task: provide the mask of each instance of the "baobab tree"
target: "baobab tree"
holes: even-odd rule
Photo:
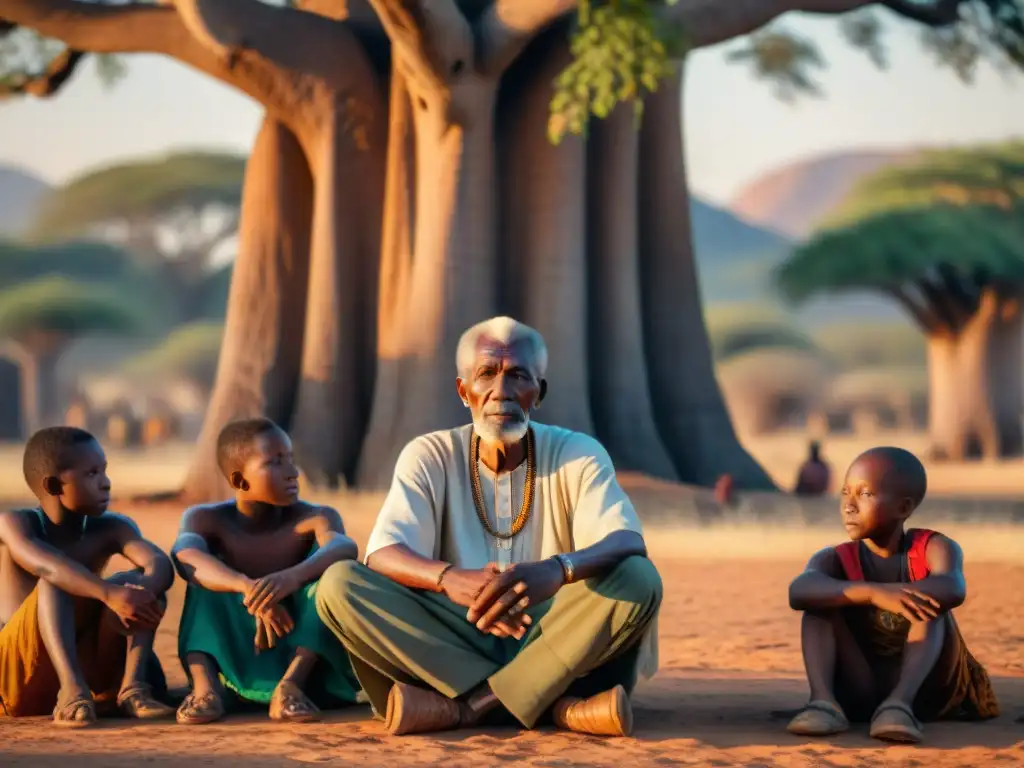
[[[823,232],[796,251],[778,272],[779,281],[786,294],[797,300],[819,293],[869,289],[890,297],[902,306],[927,337],[929,378],[929,430],[935,457],[961,460],[974,451],[992,459],[1021,452],[1022,376],[1020,305],[1024,279],[1024,205],[1005,210],[992,206],[955,207],[947,205],[878,213],[856,223]]]
[[[267,116],[250,160],[243,202],[240,256],[232,287],[217,383],[187,491],[199,497],[221,491],[211,461],[213,438],[226,419],[261,411],[291,426],[305,471],[315,482],[356,481],[371,487],[386,481],[396,453],[412,435],[465,419],[451,386],[455,342],[463,328],[498,311],[516,315],[544,332],[554,350],[545,420],[599,434],[620,466],[707,485],[727,470],[742,487],[766,487],[769,479],[738,444],[713,374],[692,256],[680,114],[683,51],[700,48],[752,33],[748,52],[759,74],[791,88],[807,85],[811,46],[763,26],[791,10],[837,15],[874,5],[863,0],[680,0],[671,4],[632,0],[603,4],[570,0],[308,0],[300,9],[271,7],[252,0],[176,0],[170,5],[94,6],[67,0],[0,0],[0,18],[64,42],[69,52],[162,52],[239,88],[266,106]],[[948,51],[969,49],[974,27],[959,24],[967,8],[985,17],[983,50],[1021,59],[1021,10],[1013,0],[886,0],[884,6],[933,30]],[[849,38],[865,48],[877,47],[877,24],[849,24]],[[630,103],[645,107],[639,132]]]
[[[60,423],[59,397],[56,367],[61,355],[72,341],[92,333],[127,334],[139,327],[139,317],[112,291],[82,282],[75,282],[62,277],[45,277],[0,292],[0,340],[20,367],[24,434],[29,435],[40,428]]]
[[[86,238],[117,244],[129,251],[141,268],[153,274],[170,301],[174,322],[189,322],[205,316],[214,300],[224,303],[222,279],[214,259],[229,247],[237,232],[245,159],[239,156],[201,152],[183,152],[148,160],[119,163],[88,171],[54,190],[45,198],[25,237],[35,242],[59,243],[70,238]]]

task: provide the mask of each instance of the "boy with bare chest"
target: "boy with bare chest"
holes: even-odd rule
[[[802,647],[810,688],[810,703],[789,723],[790,732],[808,736],[826,736],[847,730],[850,720],[870,722],[870,736],[886,741],[914,743],[922,741],[922,720],[964,719],[981,721],[1000,713],[987,673],[968,650],[951,612],[966,599],[962,552],[956,542],[932,530],[905,528],[905,522],[926,495],[926,472],[915,456],[900,448],[875,448],[859,456],[848,470],[842,491],[842,517],[851,541],[818,552],[790,586],[790,607],[803,612]]]
[[[234,501],[194,507],[185,512],[172,554],[180,573],[189,582],[179,632],[179,655],[192,683],[192,691],[178,709],[178,723],[201,724],[219,719],[225,712],[225,687],[241,700],[269,705],[271,719],[294,721],[317,720],[320,708],[354,703],[358,688],[345,650],[319,620],[315,605],[316,584],[324,570],[333,563],[358,556],[356,544],[347,536],[337,511],[298,500],[298,476],[288,435],[268,419],[255,419],[227,424],[218,440],[218,463],[235,492]]]
[[[174,580],[170,558],[143,537],[131,519],[107,511],[111,489],[103,450],[90,433],[69,426],[39,430],[27,443],[23,468],[27,483],[40,502],[39,508],[0,513],[0,716],[52,715],[56,726],[83,727],[94,723],[98,713],[118,712],[137,719],[169,716],[174,710],[154,698],[153,683],[162,692],[167,687],[152,648],[153,635],[164,613],[163,596]],[[99,575],[113,556],[124,555],[137,569],[103,578]]]

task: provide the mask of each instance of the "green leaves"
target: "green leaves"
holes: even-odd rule
[[[825,230],[800,247],[776,271],[776,281],[783,294],[792,301],[802,301],[819,292],[839,292],[860,289],[890,290],[928,279],[940,264],[969,286],[979,287],[981,283],[1024,283],[1024,207],[1008,210],[993,206],[967,206],[937,205],[923,208],[911,208],[879,213],[841,228]]]
[[[632,102],[638,122],[641,117],[644,95],[656,90],[660,81],[672,73],[672,59],[681,55],[685,47],[682,37],[660,22],[654,12],[655,3],[645,0],[610,0],[599,5],[596,0],[581,0],[577,26],[572,35],[571,48],[574,60],[556,79],[548,128],[549,139],[557,145],[567,133],[583,135],[591,115],[605,119],[619,103]]]
[[[68,280],[62,277],[47,277],[0,292],[0,336],[18,339],[43,334],[71,337],[97,332],[129,333],[139,326],[140,318],[137,310],[111,291],[96,285]]]

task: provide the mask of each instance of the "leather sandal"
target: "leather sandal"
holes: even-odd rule
[[[586,699],[575,697],[563,697],[553,705],[552,716],[556,726],[563,729],[592,735],[613,736],[628,736],[632,733],[633,719],[631,706],[628,695],[621,684],[609,690]]]
[[[389,694],[385,718],[385,727],[391,735],[401,735],[452,730],[458,728],[463,722],[460,704],[434,691],[402,683],[395,683]]]
[[[67,728],[82,728],[94,725],[97,719],[96,704],[90,697],[79,696],[63,705],[55,708],[53,714],[53,723],[57,726]]]
[[[175,713],[174,708],[160,701],[154,697],[151,686],[145,683],[138,683],[124,690],[118,695],[117,702],[118,711],[125,717],[140,719],[155,719],[169,717]]]
[[[272,720],[297,723],[318,721],[322,718],[321,711],[305,694],[296,684],[289,682],[280,682],[272,694],[269,709],[269,715]]]

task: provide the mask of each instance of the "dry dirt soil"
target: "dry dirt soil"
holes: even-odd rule
[[[786,606],[786,585],[816,548],[836,541],[843,531],[837,526],[775,523],[768,526],[649,527],[648,540],[666,587],[660,623],[661,669],[656,678],[641,685],[634,699],[636,726],[633,738],[609,740],[551,731],[483,730],[390,739],[364,706],[334,714],[321,724],[281,726],[255,715],[234,716],[219,724],[186,729],[172,723],[137,725],[115,719],[83,732],[55,731],[45,719],[0,720],[0,766],[72,765],[83,766],[189,765],[193,766],[400,765],[493,766],[507,763],[536,766],[649,765],[734,766],[1024,766],[1024,706],[1024,527],[963,522],[945,528],[966,548],[970,597],[957,614],[969,646],[992,673],[1005,715],[985,724],[933,724],[926,729],[926,744],[918,747],[882,747],[859,729],[834,739],[812,741],[791,736],[769,712],[799,706],[806,697],[798,638],[799,617]],[[180,510],[169,506],[123,506],[159,546],[170,547]],[[174,685],[185,680],[175,653],[175,633],[184,588],[178,582],[156,647]],[[363,544],[380,498],[351,496],[337,499],[351,533]],[[640,508],[645,505],[643,487],[632,490]]]

